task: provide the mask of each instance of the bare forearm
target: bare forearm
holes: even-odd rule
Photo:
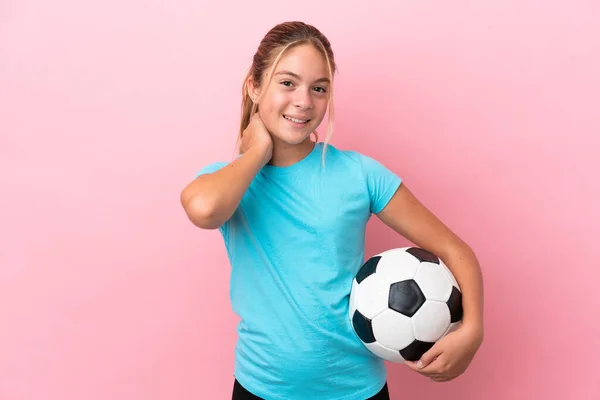
[[[208,229],[214,229],[220,226],[232,216],[253,179],[262,167],[266,164],[264,152],[257,148],[252,148],[225,167],[212,173],[199,176],[184,189],[181,194],[181,202],[190,220],[197,226]]]
[[[463,325],[468,326],[479,331],[483,334],[483,281],[479,263],[474,253],[468,246],[465,245],[449,253],[444,261],[455,277],[460,287],[462,293],[463,307]]]

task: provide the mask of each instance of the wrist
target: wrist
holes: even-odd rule
[[[469,332],[469,334],[481,341],[483,340],[484,333],[484,329],[482,321],[464,320],[463,319],[462,325],[462,329],[465,331]]]
[[[272,151],[270,145],[257,144],[250,147],[247,152],[251,154],[253,158],[254,158],[260,163],[259,167],[261,168],[268,163],[271,157],[271,153]]]

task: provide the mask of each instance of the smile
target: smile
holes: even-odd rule
[[[294,118],[283,115],[284,118],[288,120],[296,123],[300,123],[302,124],[306,123],[310,121],[310,119],[305,120],[299,119]]]

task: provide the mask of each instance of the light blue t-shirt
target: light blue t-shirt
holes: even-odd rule
[[[401,178],[374,159],[354,151],[345,151],[328,144],[324,169],[321,163],[323,143],[317,143],[309,155],[289,167],[264,166],[251,183],[234,215],[220,229],[231,264],[230,296],[233,310],[241,319],[237,328],[238,338],[235,350],[234,376],[247,390],[264,399],[298,400],[364,400],[380,391],[386,380],[386,370],[383,360],[373,355],[361,342],[353,330],[348,314],[350,292],[353,278],[364,261],[365,230],[368,219],[383,209],[401,184]],[[205,166],[198,174],[213,172],[228,164],[220,162]]]

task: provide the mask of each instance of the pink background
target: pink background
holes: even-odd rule
[[[422,201],[472,246],[481,260],[486,286],[486,339],[466,375],[448,384],[433,384],[401,365],[389,365],[391,398],[504,399],[599,399],[600,385],[597,375],[600,336],[598,280],[600,105],[600,7],[598,1],[455,1],[321,2],[136,1],[4,0],[0,5],[0,302],[0,400],[230,399],[236,323],[228,298],[229,267],[219,233],[194,228],[179,205],[179,193],[203,164],[232,157],[237,126],[242,79],[262,36],[276,23],[296,18],[316,25],[330,38],[338,61],[335,145],[372,155],[399,173]],[[367,255],[408,243],[374,218],[368,228]]]

